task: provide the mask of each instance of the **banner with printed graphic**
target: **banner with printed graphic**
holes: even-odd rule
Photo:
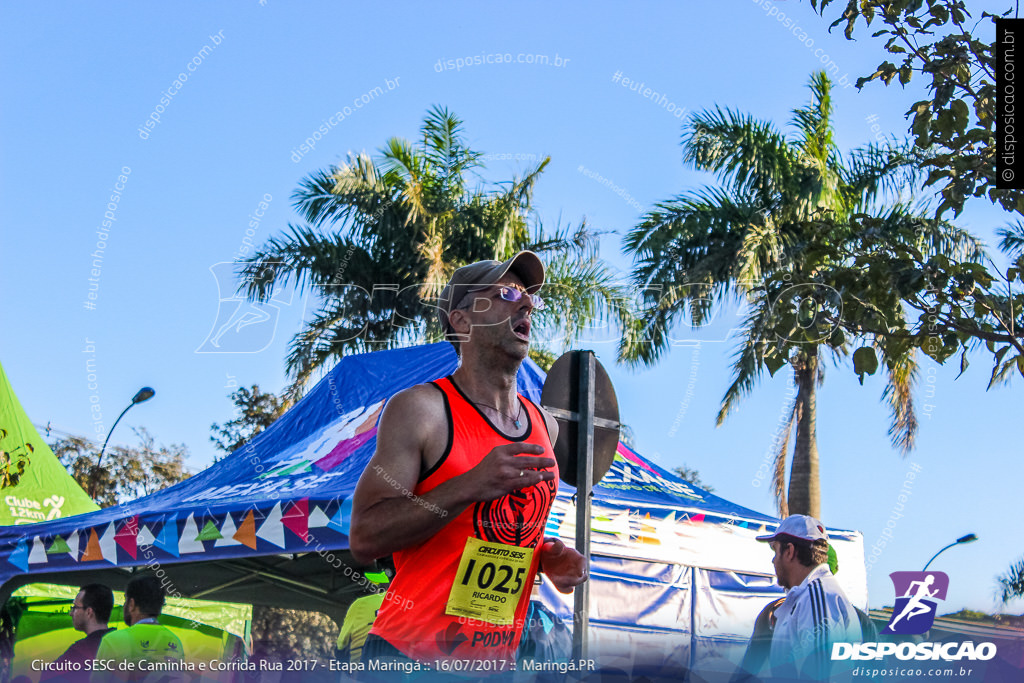
[[[2,502],[0,506],[0,525],[20,525],[48,521],[97,510],[97,506],[67,472],[41,437],[24,411],[3,370],[0,365],[0,475],[5,485],[0,491]]]

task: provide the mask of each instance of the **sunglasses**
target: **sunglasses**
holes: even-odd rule
[[[536,294],[530,294],[525,291],[510,285],[499,285],[497,289],[498,296],[503,300],[512,303],[518,303],[524,296],[528,296],[535,310],[543,310],[546,305],[542,297]],[[471,290],[471,292],[476,291],[485,291],[489,288],[482,288],[479,290]]]
[[[529,294],[523,290],[509,286],[499,286],[498,291],[499,297],[504,300],[513,303],[519,302],[525,296],[527,296],[535,309],[541,310],[545,308],[545,302],[538,294]]]

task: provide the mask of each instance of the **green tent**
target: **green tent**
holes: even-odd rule
[[[11,598],[7,607],[14,627],[15,639],[13,659],[9,673],[11,679],[17,676],[25,676],[34,683],[39,680],[40,673],[33,666],[33,661],[41,660],[51,662],[58,658],[68,646],[82,637],[82,633],[73,630],[69,610],[72,598],[21,596]],[[192,622],[194,618],[209,619],[215,612],[227,618],[226,610],[238,621],[250,608],[246,606],[180,600],[174,607],[169,603],[159,618],[160,623],[171,629],[182,642],[187,660],[195,663],[212,661],[233,662],[243,661],[246,657],[244,642],[240,636],[204,623]],[[228,683],[237,678],[229,671],[204,671],[193,677],[193,682]],[[122,593],[115,591],[115,608],[112,614],[111,627],[126,628],[116,617],[121,613]]]
[[[0,507],[0,525],[28,524],[95,511],[99,508],[60,463],[25,413],[0,364],[0,477],[18,472],[25,465],[17,485],[2,488],[3,503]],[[20,651],[35,651],[43,642],[58,655],[72,642],[83,635],[72,629],[68,609],[79,588],[39,583],[26,586],[18,590],[8,607],[13,612],[27,615],[20,628],[18,638]],[[182,639],[198,638],[192,651],[214,654],[232,651],[243,640],[234,634],[247,634],[252,606],[169,597],[165,609],[167,619],[196,619],[204,623]],[[34,628],[47,635],[30,643],[23,641],[31,637]],[[118,610],[112,617],[112,625],[118,625],[120,614]],[[219,629],[207,625],[215,624]]]
[[[3,496],[3,503],[0,507],[0,526],[35,523],[93,511],[99,508],[63,467],[29,420],[0,365],[0,475],[4,480],[24,468],[17,485],[5,486],[0,492]]]

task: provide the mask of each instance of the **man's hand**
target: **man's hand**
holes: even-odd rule
[[[559,539],[546,536],[540,549],[540,565],[544,573],[561,593],[571,593],[574,587],[581,584],[589,578],[589,573],[585,559],[577,550],[568,547]]]
[[[526,488],[555,478],[555,473],[551,469],[557,462],[551,457],[536,457],[544,452],[544,447],[529,443],[511,443],[495,447],[474,467],[460,477],[460,487],[468,501],[475,502],[494,500],[520,489]]]

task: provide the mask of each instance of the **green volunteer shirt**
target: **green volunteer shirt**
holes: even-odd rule
[[[113,679],[132,681],[141,681],[154,672],[151,665],[165,663],[180,664],[184,659],[184,651],[180,639],[164,626],[154,623],[138,623],[130,627],[109,633],[103,637],[96,655],[96,660],[113,660],[115,668],[113,672],[94,672],[91,681],[105,681]],[[122,662],[134,663],[134,668],[127,670],[121,667]]]

